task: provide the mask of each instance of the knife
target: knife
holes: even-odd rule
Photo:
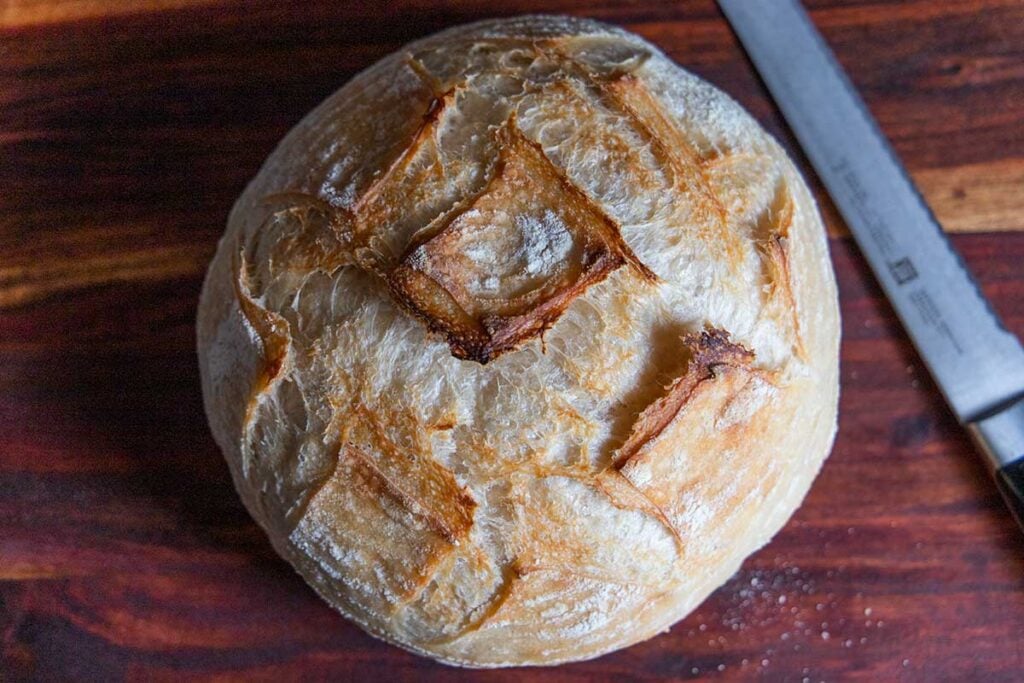
[[[1020,526],[1024,531],[1024,351],[1019,340],[1002,325],[920,195],[835,58],[797,0],[717,0],[724,13],[833,200],[918,351],[959,421],[967,427],[990,467],[999,490]]]

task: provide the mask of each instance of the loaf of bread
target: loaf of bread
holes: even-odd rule
[[[836,423],[839,326],[836,293],[822,223],[808,189],[780,147],[738,105],[633,34],[595,22],[554,17],[525,17],[458,27],[414,43],[363,71],[290,131],[238,200],[205,281],[198,317],[198,346],[207,416],[243,502],[279,552],[329,604],[374,636],[447,663],[483,667],[548,664],[588,658],[650,638],[686,615],[777,532],[801,501],[831,446]]]

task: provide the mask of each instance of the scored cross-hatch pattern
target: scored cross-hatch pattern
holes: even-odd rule
[[[295,261],[330,273],[342,266],[353,266],[375,276],[400,306],[446,340],[455,358],[485,364],[543,334],[584,291],[624,265],[641,281],[655,287],[660,278],[637,257],[623,239],[617,222],[519,129],[514,110],[489,124],[497,153],[469,196],[444,196],[417,215],[429,218],[403,227],[398,242],[381,243],[380,223],[398,224],[410,216],[395,209],[432,201],[422,188],[445,179],[446,169],[440,161],[439,131],[457,99],[469,91],[467,83],[443,84],[412,54],[406,61],[430,93],[423,120],[393,160],[347,208],[308,194],[283,192],[266,199],[283,207],[267,220],[295,219],[306,230],[269,246],[258,244],[261,230],[235,253],[235,288],[241,311],[263,341],[266,363],[245,416],[246,433],[260,397],[289,370],[289,328],[286,320],[256,303],[259,285],[248,270],[262,248],[268,260]],[[364,594],[362,607],[393,614],[422,597],[440,567],[466,562],[492,593],[437,642],[458,637],[495,615],[516,583],[529,573],[552,569],[525,557],[499,568],[467,541],[477,503],[446,469],[425,452],[401,451],[370,411],[355,411],[339,436],[335,471],[323,477],[319,488],[342,486],[362,524],[394,525],[397,518],[408,519],[396,536],[408,547],[421,547],[422,559],[413,569],[384,561],[393,580],[383,602]],[[728,332],[713,329],[683,336],[679,351],[687,360],[684,371],[640,412],[606,469],[580,478],[622,509],[636,509],[660,521],[675,537],[681,559],[686,553],[683,500],[670,494],[695,475],[672,468],[672,458],[658,449],[658,438],[670,425],[700,433],[703,414],[725,415],[737,394],[772,384],[771,373],[753,368],[753,352],[729,341]],[[566,73],[546,86],[551,93],[583,87],[597,90],[604,104],[631,118],[676,186],[694,201],[693,219],[706,227],[727,255],[737,254],[739,238],[726,229],[726,211],[703,169],[722,160],[700,157],[641,82],[626,71],[598,75],[560,53],[558,41],[532,41],[533,48],[557,56]],[[788,189],[782,180],[754,234],[769,290],[768,307],[793,308],[787,252],[788,227],[794,211]],[[720,424],[720,448],[744,438],[747,431],[761,429],[755,416],[741,427]],[[517,253],[533,250],[524,277]],[[794,349],[800,349],[799,332],[793,309]],[[316,522],[328,528],[337,522],[320,513]]]

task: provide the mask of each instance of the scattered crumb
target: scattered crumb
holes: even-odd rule
[[[779,654],[775,652],[806,653],[835,647],[852,651],[867,644],[866,628],[881,628],[884,622],[873,619],[875,607],[863,605],[864,592],[821,590],[810,573],[795,566],[787,565],[783,558],[775,556],[773,566],[743,571],[729,583],[714,612],[705,614],[706,623],[701,623],[689,630],[689,637],[704,633],[709,649],[720,645],[725,652],[731,647],[755,645],[761,649],[761,659],[743,659],[736,669],[752,664],[767,668]],[[835,567],[818,575],[833,579],[844,576],[845,567]],[[722,672],[729,667],[729,662],[711,665],[710,670]],[[857,532],[853,527],[846,527],[846,537]],[[853,618],[859,609],[866,620]],[[817,681],[808,671],[803,672],[807,679]],[[774,647],[766,646],[773,639]],[[818,616],[809,620],[808,615]]]

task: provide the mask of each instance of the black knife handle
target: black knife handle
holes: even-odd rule
[[[1020,527],[1024,531],[1024,397],[1018,397],[980,419],[970,423],[969,428],[979,446],[986,456],[992,469],[997,487]]]
[[[995,471],[995,480],[998,488],[1006,503],[1021,529],[1024,530],[1024,456],[1017,460]]]

